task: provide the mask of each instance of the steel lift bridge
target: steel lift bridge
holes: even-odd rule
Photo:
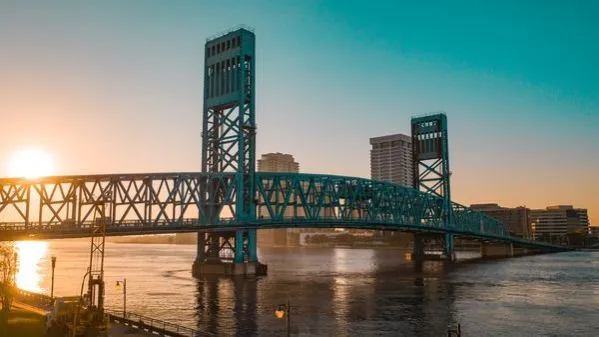
[[[456,236],[478,240],[507,248],[506,255],[514,254],[514,250],[542,252],[563,251],[565,247],[511,237],[505,225],[476,211],[451,201],[450,196],[447,126],[446,115],[438,114],[412,119],[416,189],[391,183],[360,178],[314,174],[256,172],[255,71],[255,35],[249,28],[239,28],[207,40],[205,47],[203,124],[202,133],[202,171],[189,173],[121,174],[47,177],[32,180],[15,178],[0,179],[0,240],[47,239],[89,237],[94,227],[94,208],[100,201],[105,207],[105,232],[107,236],[192,232],[198,232],[197,258],[193,267],[193,275],[214,274],[265,274],[265,267],[257,262],[256,230],[271,228],[349,228],[406,231],[415,233],[414,253],[416,258],[426,256],[427,244],[433,241],[443,243],[444,258],[454,259],[453,241]]]

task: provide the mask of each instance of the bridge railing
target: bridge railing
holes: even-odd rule
[[[95,223],[94,221],[87,221],[79,223],[66,223],[58,221],[53,221],[49,222],[33,222],[26,224],[19,222],[0,222],[0,231],[25,231],[29,230],[42,231],[50,231],[64,229],[91,229]],[[157,226],[174,226],[179,225],[183,226],[198,225],[200,221],[197,219],[183,219],[174,221],[160,220],[150,222],[139,220],[122,220],[115,222],[110,221],[106,223],[106,227],[115,228],[121,228],[146,226],[150,227]]]
[[[25,290],[12,286],[8,287],[1,283],[0,284],[0,289],[3,291],[9,291],[12,297],[16,300],[20,302],[31,306],[50,311],[54,303],[54,300],[50,296],[43,294],[32,292]]]

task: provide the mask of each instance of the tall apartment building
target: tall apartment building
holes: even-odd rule
[[[293,156],[289,154],[277,153],[268,153],[266,154],[262,154],[261,159],[258,160],[258,166],[257,170],[261,172],[286,172],[299,173],[299,163],[295,162]]]
[[[532,228],[534,239],[538,240],[556,242],[564,242],[567,234],[572,233],[588,233],[589,229],[589,222],[587,209],[575,208],[571,205],[559,205],[557,206],[549,206],[545,209],[530,210],[529,214],[529,218]]]
[[[299,163],[295,162],[293,156],[289,154],[277,153],[269,153],[265,154],[262,154],[261,159],[258,160],[258,164],[257,171],[262,172],[282,172],[299,173]],[[288,232],[292,231],[289,229],[264,229],[258,231],[258,244],[275,245],[288,245]],[[260,206],[257,210],[257,217],[268,217],[268,212],[264,206]],[[285,212],[285,216],[293,216],[293,210],[288,208]]]
[[[413,186],[412,153],[412,148],[411,137],[403,134],[392,135],[370,138],[370,143],[372,147],[370,154],[370,159],[371,179],[391,182],[407,186]]]
[[[510,208],[502,207],[497,204],[491,203],[487,204],[476,204],[470,205],[471,208],[484,213],[489,216],[507,225],[509,230],[513,235],[528,239],[532,237],[531,232],[531,227],[529,221],[529,209],[522,206],[514,208]]]
[[[370,161],[371,179],[390,182],[411,187],[413,186],[412,146],[411,137],[403,134],[394,134],[390,135],[370,138],[369,140],[372,147],[370,151]],[[390,231],[377,231],[376,235],[383,236],[393,236],[397,235],[404,236],[411,236],[408,234]]]

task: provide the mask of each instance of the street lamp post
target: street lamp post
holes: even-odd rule
[[[51,283],[51,299],[54,299],[53,293],[54,289],[54,275],[56,263],[56,257],[54,256],[52,256],[51,259],[52,272]]]
[[[126,318],[126,279],[125,277],[122,281],[118,280],[117,279],[116,286],[118,289],[122,283],[123,289],[123,318]]]
[[[286,304],[287,318],[286,322],[287,332],[287,336],[289,337],[291,333],[291,319],[290,315],[291,313],[291,309],[289,300],[288,299]]]
[[[287,300],[286,304],[280,305],[277,306],[275,310],[275,316],[280,319],[285,317],[286,321],[286,329],[287,335],[288,337],[290,336],[291,328],[291,324],[290,311],[291,309],[289,300]]]

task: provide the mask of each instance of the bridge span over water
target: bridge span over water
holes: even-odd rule
[[[447,119],[444,113],[412,118],[413,188],[360,178],[315,174],[256,172],[255,55],[255,35],[250,29],[241,28],[213,37],[205,43],[202,142],[202,165],[200,173],[121,174],[48,177],[33,180],[12,178],[0,179],[0,240],[43,239],[83,237],[97,234],[99,224],[107,235],[123,235],[192,232],[199,232],[197,256],[193,269],[194,275],[214,273],[227,274],[253,274],[260,269],[256,247],[256,229],[301,227],[378,229],[415,232],[414,254],[418,257],[425,256],[427,242],[442,241],[444,257],[451,260],[455,257],[453,240],[455,236],[508,245],[548,252],[566,250],[564,247],[512,237],[505,225],[478,212],[451,201]]]
[[[446,223],[442,198],[401,185],[361,178],[316,174],[255,172],[255,217],[251,219],[238,218],[236,211],[239,178],[237,173],[172,173],[60,176],[35,179],[8,178],[0,180],[0,240],[49,239],[88,237],[95,223],[104,222],[108,236],[193,232],[218,232],[242,229],[293,228],[345,228],[405,231],[423,233],[446,233],[479,240],[514,244],[524,247],[553,250],[565,247],[512,237],[504,224],[481,213],[457,203],[451,203],[452,223]],[[209,185],[214,191],[202,198]]]

